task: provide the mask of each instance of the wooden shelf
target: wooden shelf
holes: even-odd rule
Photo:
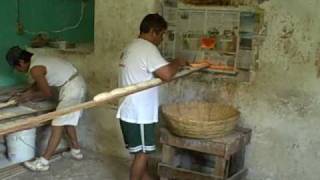
[[[76,44],[76,47],[74,48],[60,49],[56,49],[62,52],[69,53],[73,53],[88,54],[93,52],[94,51],[94,47],[93,44],[83,44],[79,43],[81,44]]]
[[[32,52],[38,53],[53,52],[64,53],[81,54],[88,54],[93,53],[94,49],[94,45],[90,43],[79,43],[81,44],[76,44],[76,47],[74,48],[69,48],[65,49],[59,48],[47,47],[47,46],[39,48],[26,47],[28,48],[26,49]]]
[[[228,55],[233,55],[233,56],[237,54],[236,52],[230,52],[219,50],[212,50],[215,51],[221,54]]]
[[[172,8],[168,8],[168,5],[164,3],[163,6],[168,11],[163,11],[164,15],[170,17],[171,21],[171,27],[174,26],[171,30],[175,35],[174,40],[171,44],[164,44],[163,49],[167,56],[174,59],[178,55],[182,54],[181,56],[185,55],[187,59],[191,61],[195,59],[206,59],[205,57],[210,56],[214,59],[225,61],[225,64],[235,65],[231,70],[211,69],[201,71],[212,75],[216,78],[232,78],[236,81],[245,82],[252,82],[255,75],[255,65],[258,55],[257,44],[261,44],[263,37],[259,38],[257,34],[262,29],[263,21],[263,11],[259,8],[252,6],[239,6],[235,7],[231,6],[198,6],[186,4],[178,2],[177,7]],[[215,48],[210,49],[201,49],[201,38],[213,34],[217,35]],[[233,31],[231,38],[229,33],[225,34],[225,30]],[[244,51],[250,51],[250,53],[244,53]]]
[[[233,75],[235,75],[239,72],[231,70],[226,70],[212,69],[205,69],[201,71],[203,71],[213,73],[219,73]]]
[[[206,69],[201,70],[202,72],[217,73],[232,75],[236,75],[238,72],[237,68],[236,70],[230,70],[218,69],[208,68]],[[193,69],[193,67],[188,67],[185,69]]]

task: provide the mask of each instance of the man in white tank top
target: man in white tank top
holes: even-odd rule
[[[63,108],[81,103],[85,100],[86,89],[86,85],[82,77],[78,73],[76,68],[70,63],[61,59],[56,57],[39,56],[31,53],[16,46],[9,49],[6,58],[9,65],[20,72],[27,73],[34,82],[32,86],[28,90],[16,97],[17,102],[22,102],[34,100],[42,100],[52,98],[53,94],[51,87],[57,87],[59,90],[59,102],[57,109]],[[24,163],[26,167],[34,171],[45,171],[49,169],[49,160],[55,151],[60,142],[64,130],[65,130],[70,141],[71,150],[70,153],[72,157],[79,160],[83,158],[78,140],[75,125],[76,127],[82,112],[79,111],[62,116],[52,120],[52,130],[47,149],[43,155],[35,160]]]

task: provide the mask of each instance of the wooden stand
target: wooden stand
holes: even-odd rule
[[[247,168],[244,167],[245,146],[250,142],[251,134],[251,130],[239,127],[228,135],[222,138],[206,139],[194,139],[182,137],[179,137],[170,133],[167,129],[161,128],[160,141],[162,145],[162,162],[158,166],[158,173],[162,180],[172,179],[191,180],[243,180],[247,174]],[[185,150],[202,153],[213,157],[214,161],[214,166],[211,172],[203,172],[185,168],[177,167],[175,160],[177,157],[177,152],[181,150]]]

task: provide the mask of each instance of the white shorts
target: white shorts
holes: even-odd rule
[[[64,86],[60,88],[59,95],[59,102],[56,109],[58,110],[59,109],[64,108],[78,104],[85,101],[86,91],[86,86],[85,82],[82,77],[82,76],[79,75],[73,79],[65,84]],[[76,126],[82,114],[82,111],[79,111],[61,116],[53,120],[51,124],[53,126],[65,126],[67,125]]]

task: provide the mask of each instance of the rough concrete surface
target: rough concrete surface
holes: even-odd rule
[[[239,107],[242,114],[242,123],[246,126],[253,128],[253,136],[251,145],[248,148],[246,164],[249,168],[249,179],[256,180],[298,180],[302,179],[309,180],[318,180],[318,168],[320,160],[319,152],[320,146],[318,126],[320,126],[319,117],[319,79],[316,78],[316,70],[314,65],[319,38],[319,34],[316,30],[319,26],[319,14],[316,7],[319,7],[319,1],[307,1],[295,0],[290,2],[278,1],[270,1],[261,5],[266,10],[267,33],[267,37],[261,49],[260,60],[260,69],[257,73],[257,78],[254,84],[247,86],[242,84],[236,94],[236,105]]]
[[[43,172],[35,172],[29,171],[14,177],[6,179],[8,180],[122,180],[129,179],[129,160],[127,159],[100,155],[95,152],[89,151],[84,151],[85,158],[80,161],[71,159],[70,157],[64,157],[51,163],[49,171]]]

